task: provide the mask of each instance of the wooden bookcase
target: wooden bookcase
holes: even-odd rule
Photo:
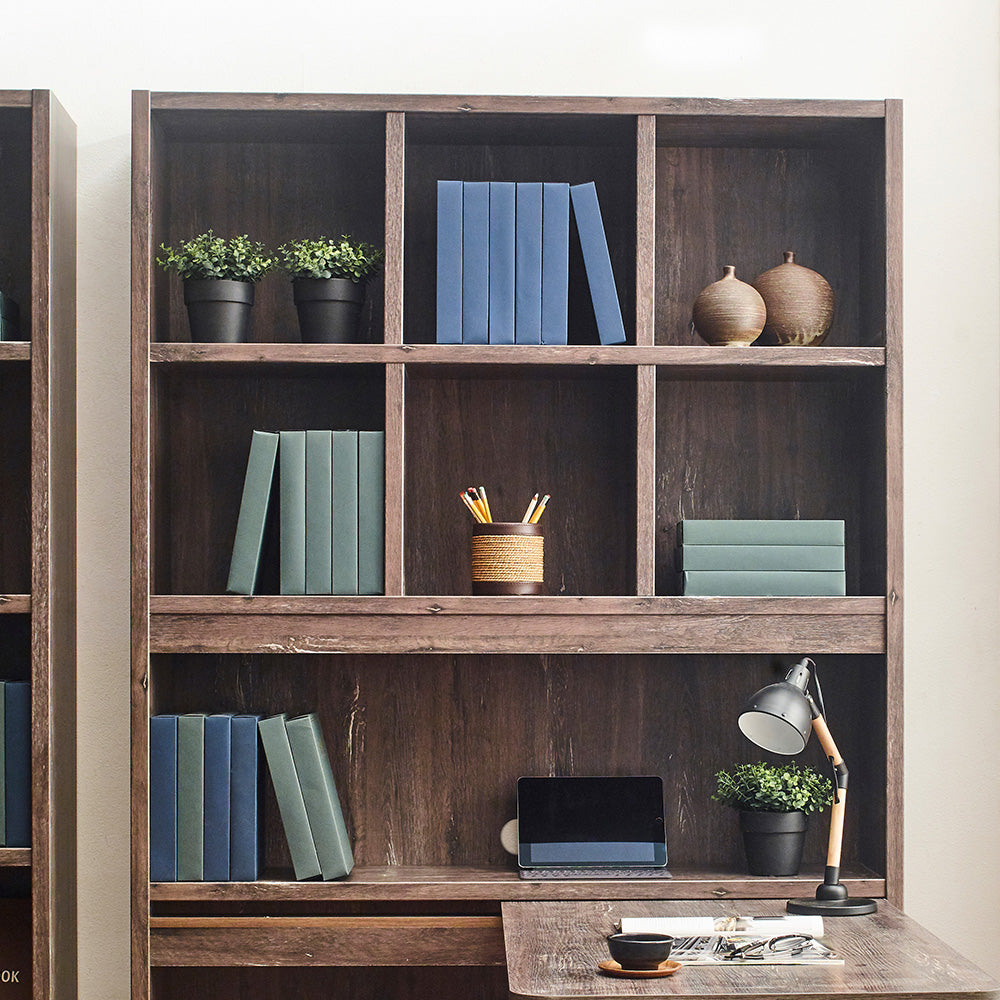
[[[19,303],[21,340],[0,341],[0,534],[0,679],[31,682],[32,847],[0,849],[0,897],[31,898],[34,998],[76,997],[76,679],[75,284],[76,224],[76,126],[49,91],[0,91],[0,287]]]
[[[825,822],[810,831],[805,872],[792,880],[745,877],[735,817],[711,801],[714,771],[753,752],[734,725],[741,702],[799,654],[819,660],[831,723],[853,775],[843,862],[851,892],[902,901],[900,155],[899,103],[135,93],[133,128],[133,594],[132,745],[133,995],[175,999],[197,990],[228,998],[349,990],[353,996],[506,996],[500,901],[549,898],[780,898],[812,890],[825,860]],[[266,831],[267,878],[257,883],[149,883],[148,870],[148,717],[159,712],[249,710],[320,713],[354,843],[357,868],[344,883],[295,883],[272,799]],[[436,179],[596,180],[627,331],[626,345],[599,347],[578,247],[571,247],[570,345],[562,347],[477,347],[434,344]],[[344,426],[386,431],[386,597],[222,597],[251,429]],[[386,247],[385,277],[370,294],[365,344],[301,346],[287,283],[271,275],[259,286],[250,344],[190,344],[179,284],[153,266],[157,246],[209,229],[276,242],[298,235],[348,232]],[[497,831],[514,812],[514,780],[523,773],[657,773],[665,776],[671,882],[523,883],[500,847]],[[675,526],[681,517],[838,517],[847,520],[847,598],[680,598],[671,568]],[[730,262],[745,279],[779,262],[786,248],[830,279],[838,300],[828,347],[711,348],[688,330],[692,300]],[[488,484],[495,517],[518,515],[535,488],[553,492],[546,524],[546,597],[469,597],[469,521],[455,494],[471,482]]]

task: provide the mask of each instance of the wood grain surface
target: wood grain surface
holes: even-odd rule
[[[734,903],[570,902],[538,903],[512,902],[502,904],[511,996],[564,998],[633,996],[686,997],[773,996],[866,998],[873,995],[895,998],[995,997],[999,984],[895,908],[883,902],[875,915],[826,921],[825,938],[844,959],[844,966],[728,967],[683,967],[677,975],[661,981],[618,980],[600,976],[595,966],[608,956],[605,939],[621,916],[732,915],[744,912]],[[753,905],[753,914],[782,913],[784,904],[760,902]]]

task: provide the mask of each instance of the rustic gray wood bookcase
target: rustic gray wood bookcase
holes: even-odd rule
[[[714,771],[752,753],[734,724],[741,701],[800,654],[820,662],[830,721],[853,775],[843,874],[852,893],[902,902],[901,109],[898,102],[136,93],[134,97],[132,419],[132,781],[133,997],[262,997],[347,991],[354,996],[506,996],[501,902],[548,899],[780,899],[812,891],[825,859],[825,824],[813,824],[801,877],[771,880],[745,876],[734,818],[711,800]],[[248,710],[320,713],[354,842],[357,868],[345,883],[295,883],[272,799],[266,833],[266,879],[252,884],[150,883],[148,871],[148,716],[160,712]],[[578,246],[571,247],[570,343],[564,347],[435,345],[436,179],[596,181],[627,331],[626,345],[599,347]],[[357,426],[386,432],[385,597],[222,597],[251,429]],[[365,344],[301,346],[287,282],[271,275],[258,286],[252,341],[241,345],[190,344],[179,283],[154,266],[156,247],[212,228],[277,243],[296,236],[348,233],[386,247],[386,269],[365,313]],[[666,783],[671,882],[521,882],[497,840],[521,773],[662,773]],[[682,598],[672,569],[676,524],[682,517],[844,518],[848,529],[846,598]],[[828,278],[837,293],[835,324],[824,347],[710,348],[688,329],[693,298],[731,262],[746,280],[781,261],[786,248]],[[546,597],[469,597],[469,519],[456,494],[470,484],[487,483],[495,516],[518,517],[535,489],[553,493],[546,517]]]

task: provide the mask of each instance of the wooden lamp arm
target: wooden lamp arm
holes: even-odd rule
[[[812,726],[821,746],[834,768],[836,783],[831,813],[825,881],[832,886],[839,881],[839,871],[841,860],[848,777],[848,770],[838,749],[823,715],[817,713],[813,715]]]

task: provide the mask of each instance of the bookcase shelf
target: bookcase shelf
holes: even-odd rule
[[[733,816],[711,801],[714,771],[752,753],[733,722],[745,698],[802,654],[819,657],[827,706],[852,772],[852,804],[844,834],[844,872],[852,893],[901,899],[901,709],[900,110],[897,102],[227,94],[136,94],[134,98],[132,725],[133,996],[172,1000],[201,991],[227,998],[297,990],[305,995],[505,997],[501,929],[493,923],[506,899],[782,899],[816,883],[826,854],[822,823],[808,834],[803,875],[785,880],[745,877]],[[148,726],[151,713],[315,711],[322,723],[358,866],[340,883],[295,882],[272,791],[265,793],[264,879],[254,883],[150,883],[148,879]],[[436,180],[596,181],[626,330],[625,345],[600,346],[579,247],[571,236],[568,346],[435,344]],[[266,578],[257,597],[223,596],[251,429],[370,428],[385,431],[385,597],[280,597]],[[212,227],[274,242],[311,231],[348,232],[386,247],[384,277],[369,289],[360,344],[300,345],[286,282],[270,275],[260,283],[250,344],[190,344],[178,282],[155,268],[156,246]],[[532,883],[519,880],[496,835],[513,810],[520,774],[663,774],[672,881]],[[833,598],[687,598],[679,595],[673,556],[676,522],[687,517],[845,519],[848,597]],[[786,248],[831,280],[837,297],[835,325],[823,347],[709,348],[689,330],[691,302],[731,262],[745,280],[779,263]],[[536,489],[553,494],[546,516],[544,597],[469,597],[471,523],[457,492],[484,483],[496,518],[518,519]],[[823,767],[821,751],[810,747],[802,761]],[[363,934],[375,929],[376,951],[365,954]]]
[[[0,680],[30,683],[31,791],[31,847],[0,847],[0,897],[30,898],[34,960],[31,992],[35,1000],[69,1000],[76,997],[76,699],[75,536],[76,514],[75,365],[76,127],[49,91],[0,91],[0,160],[3,164],[0,209],[0,290],[19,304],[18,341],[0,341]]]

